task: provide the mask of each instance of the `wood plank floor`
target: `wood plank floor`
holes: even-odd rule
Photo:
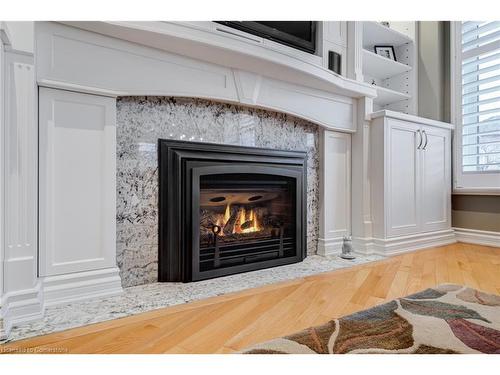
[[[459,243],[451,245],[413,252],[354,267],[316,275],[172,307],[157,310],[129,317],[96,324],[12,343],[0,347],[0,352],[16,350],[36,352],[103,353],[230,353],[259,342],[291,333],[348,314],[442,283],[454,283],[466,285],[488,292],[500,294],[500,248]]]

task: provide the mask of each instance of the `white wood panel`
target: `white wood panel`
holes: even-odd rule
[[[411,98],[408,94],[397,91],[383,87],[379,86],[377,88],[377,96],[374,100],[374,104],[381,106],[385,106],[392,103],[402,101]]]
[[[386,162],[387,155],[386,148],[388,147],[386,137],[387,132],[385,128],[386,118],[376,118],[371,121],[368,132],[369,139],[365,143],[363,149],[369,150],[367,157],[368,170],[366,180],[369,185],[370,194],[368,195],[371,211],[370,217],[372,221],[371,229],[373,237],[386,238],[386,195],[387,184],[386,179],[387,174],[385,171],[387,163]],[[355,155],[362,145],[353,149],[353,198],[356,185],[354,177],[356,169],[354,162],[361,157]],[[354,232],[356,226],[354,222],[353,223],[353,237],[369,238],[371,233],[366,234],[362,231],[358,230],[363,235],[359,235]],[[360,135],[357,131],[353,137],[353,145],[355,144],[356,138]],[[358,203],[353,199],[353,207]]]
[[[5,138],[4,129],[5,129],[4,120],[4,80],[5,82],[4,73],[5,59],[4,48],[4,43],[8,43],[8,38],[4,29],[3,21],[0,21],[0,312],[2,309],[3,283],[4,271],[4,221],[5,217],[4,204],[4,187],[5,179],[4,156],[3,154]],[[0,340],[3,334],[3,323],[1,313],[0,315]]]
[[[322,50],[323,57],[323,66],[328,69],[329,51],[333,51],[341,55],[341,75],[346,77],[347,73],[347,51],[346,47],[327,41],[323,41],[323,52]]]
[[[234,74],[239,100],[242,103],[252,105],[256,104],[259,93],[262,80],[262,76],[255,74],[243,71],[238,70],[234,70]]]
[[[33,288],[36,282],[37,254],[37,154],[36,92],[33,58],[25,55],[19,55],[15,53],[6,53],[6,67],[5,146],[5,216],[5,263],[4,287],[7,292]]]
[[[434,128],[427,126],[423,127],[424,141],[421,152],[422,162],[422,179],[421,183],[422,195],[422,215],[421,226],[423,231],[428,231],[450,228],[451,206],[451,167],[450,132],[447,130]]]
[[[413,124],[403,123],[397,120],[388,120],[387,160],[386,171],[387,172],[386,199],[387,205],[385,208],[387,211],[387,235],[391,236],[416,233],[419,229],[420,203],[420,193],[418,184],[419,180],[420,162],[417,147],[420,140],[417,134],[418,126]]]
[[[173,54],[163,52],[95,34],[51,24],[42,24],[37,27],[38,63],[38,78],[72,83],[84,86],[114,91],[119,94],[146,95],[167,95],[191,96],[195,87],[199,97],[227,100],[235,100],[237,97],[231,69]]]
[[[260,90],[256,101],[256,105],[288,113],[310,120],[328,128],[339,129],[344,129],[351,132],[355,131],[355,125],[353,119],[353,101],[352,99],[308,88],[269,79],[264,79],[260,85]]]
[[[359,85],[356,81],[346,80],[321,67],[322,74],[327,74],[331,79],[326,81],[317,77],[309,77],[307,84],[303,86],[299,73],[291,74],[285,81],[277,78],[284,69],[283,65],[269,69],[264,67],[264,61],[256,61],[257,71],[241,69],[242,61],[238,60],[237,69],[227,67],[225,62],[220,61],[220,65],[130,43],[122,40],[52,23],[41,23],[37,28],[37,79],[41,86],[112,96],[129,95],[159,95],[197,97],[234,102],[285,112],[308,120],[333,130],[354,131],[352,96],[356,97],[363,94],[344,96],[337,93],[344,92],[348,85]],[[331,80],[341,80],[345,88],[338,90]],[[375,90],[365,85],[368,94],[375,95]]]
[[[320,185],[322,188],[320,192],[320,226],[319,253],[324,255],[338,252],[341,248],[343,237],[350,235],[351,231],[351,135],[343,133],[328,131],[324,131],[321,135],[320,177],[322,181]]]
[[[213,32],[194,27],[192,23],[178,22],[128,22],[65,22],[65,24],[77,27],[81,35],[85,34],[82,29],[121,39],[128,40],[140,45],[153,47],[158,51],[166,51],[198,60],[212,63],[216,65],[239,69],[267,76],[279,80],[315,88],[350,97],[359,97],[364,95],[375,96],[375,91],[368,86],[337,76],[326,70],[321,65],[321,57],[300,51],[271,41],[263,40],[262,44],[249,39],[219,31]],[[137,46],[128,43],[128,49],[134,52]],[[226,28],[217,26],[216,30]],[[47,27],[54,28],[54,24]],[[274,44],[271,50],[270,44]]]
[[[363,76],[362,61],[363,26],[363,21],[347,21],[347,52],[346,56],[347,60],[347,77],[356,81],[363,82],[364,78]]]
[[[347,21],[322,21],[323,27],[323,39],[331,42],[345,47],[347,44]]]
[[[1,236],[3,254],[1,265],[4,269],[1,273],[3,285],[2,308],[0,312],[0,336],[6,337],[14,324],[18,324],[40,318],[43,310],[41,296],[39,292],[40,284],[37,278],[37,253],[38,249],[37,238],[37,130],[36,91],[33,55],[4,50],[4,55],[2,96],[3,100],[2,123],[1,151],[2,155],[2,193],[3,205],[1,211],[3,227],[3,236]]]
[[[11,48],[16,51],[31,54],[31,56],[34,52],[34,21],[5,21],[6,27],[9,33],[9,43]]]
[[[414,41],[411,37],[399,31],[389,27],[383,26],[381,23],[373,21],[364,22],[363,39],[363,47],[369,50],[373,50],[374,45],[391,45],[397,47]]]
[[[46,276],[97,269],[115,266],[116,249],[115,240],[116,233],[115,218],[115,181],[116,167],[115,100],[106,97],[42,88],[40,88],[40,274]]]
[[[404,73],[411,70],[412,67],[403,63],[391,60],[387,58],[367,50],[363,49],[362,53],[363,55],[363,70],[366,75],[383,80],[384,79]]]

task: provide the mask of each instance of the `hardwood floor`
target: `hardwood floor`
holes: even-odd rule
[[[237,351],[252,344],[288,334],[348,314],[442,283],[454,283],[467,285],[490,293],[500,294],[500,248],[458,243],[442,247],[417,251],[354,267],[316,275],[172,307],[157,310],[137,315],[16,342],[0,347],[0,351],[60,352],[81,353],[228,353]]]

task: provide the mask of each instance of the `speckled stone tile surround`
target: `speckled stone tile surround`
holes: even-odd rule
[[[159,138],[168,139],[270,148],[275,149],[307,151],[308,156],[307,185],[307,254],[316,254],[319,228],[319,138],[319,130],[317,125],[285,114],[199,99],[159,97],[123,97],[117,100],[117,261],[124,287],[157,282],[158,212],[157,208],[158,186],[157,142]]]

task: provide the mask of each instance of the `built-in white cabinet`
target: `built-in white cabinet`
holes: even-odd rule
[[[373,217],[373,237],[382,241],[379,246],[383,247],[383,241],[392,238],[407,239],[412,236],[432,232],[446,231],[451,229],[451,125],[440,122],[388,111],[381,111],[372,115],[371,132],[371,150],[370,169]]]

